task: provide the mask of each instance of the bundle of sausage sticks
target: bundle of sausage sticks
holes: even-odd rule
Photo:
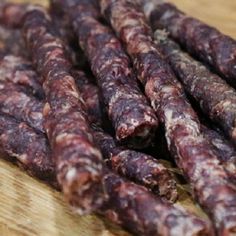
[[[0,3],[0,150],[3,157],[17,165],[29,174],[62,192],[67,203],[75,213],[82,215],[94,213],[104,216],[133,234],[140,236],[199,236],[214,235],[225,236],[236,235],[236,41],[202,22],[183,13],[172,4],[158,0],[51,0],[48,8],[39,5],[4,2]],[[174,166],[181,173],[184,183],[188,185],[194,202],[206,213],[207,217],[203,218],[176,203],[179,196],[179,180],[170,167]]]

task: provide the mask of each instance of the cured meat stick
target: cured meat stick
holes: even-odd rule
[[[17,120],[25,122],[30,126],[35,129],[41,132],[44,132],[43,123],[43,115],[42,115],[44,103],[33,97],[34,96],[27,95],[27,91],[23,88],[22,88],[18,85],[8,82],[1,82],[0,80],[0,112],[5,114],[8,115],[15,117]]]
[[[202,126],[202,127],[204,134],[204,135],[210,142],[214,147],[216,151],[220,161],[225,168],[231,179],[236,183],[236,152],[234,147],[229,141],[225,139],[223,135],[217,131],[216,131],[205,126]]]
[[[165,29],[169,32],[171,37],[178,41],[181,44],[190,52],[209,64],[222,75],[228,82],[234,86],[236,86],[236,41],[232,38],[223,34],[215,28],[208,25],[194,18],[188,16],[175,7],[172,3],[165,3],[161,0],[137,0],[142,3],[144,11],[152,26],[152,30],[161,29]]]
[[[131,150],[121,146],[117,145],[113,137],[107,134],[101,129],[94,129],[94,136],[97,143],[100,148],[107,163],[110,168],[114,171],[122,176],[127,178],[138,184],[145,186],[146,188],[164,198],[172,202],[176,201],[178,195],[176,187],[176,183],[173,177],[170,173],[166,167],[151,156],[143,153]]]
[[[162,197],[167,199],[172,202],[176,200],[178,194],[176,187],[176,183],[173,177],[165,166],[159,162],[151,156],[145,154],[140,152],[130,150],[117,144],[114,138],[108,134],[104,132],[101,128],[102,118],[101,112],[100,98],[99,94],[98,87],[92,83],[88,77],[81,71],[76,71],[77,77],[75,76],[81,95],[84,99],[87,109],[88,117],[94,128],[94,135],[96,142],[101,150],[104,158],[105,158],[107,163],[112,170],[120,174],[120,175],[146,187],[153,192],[158,194]]]
[[[225,132],[236,145],[236,91],[231,87],[217,75],[210,72],[210,70],[201,63],[197,61],[192,58],[187,54],[182,51],[178,44],[168,38],[167,34],[165,32],[158,30],[155,35],[155,39],[160,47],[165,57],[171,66],[179,80],[183,83],[184,87],[189,94],[196,100],[202,109],[205,114],[213,121],[223,128]]]
[[[31,62],[26,59],[22,57],[16,56],[10,54],[5,56],[1,59],[0,60],[0,82],[8,82],[16,84],[22,86],[33,94],[40,99],[44,98],[44,93],[42,88],[39,82],[38,83],[39,77],[39,76],[35,71],[32,66]]]
[[[121,44],[110,28],[102,24],[98,21],[100,14],[94,0],[85,1],[67,1],[68,15],[70,16],[81,47],[84,51],[91,65],[92,70],[97,79],[97,83],[101,90],[104,98],[104,102],[108,112],[109,119],[111,120],[116,132],[116,136],[117,140],[131,147],[141,148],[149,145],[154,135],[157,125],[157,119],[155,114],[144,95],[142,93],[138,85],[138,83],[130,65],[131,63],[129,58],[125,53]]]
[[[32,176],[36,177],[53,186],[58,187],[56,179],[55,170],[54,165],[51,158],[51,153],[46,136],[41,133],[37,133],[30,127],[26,123],[17,121],[17,120],[9,116],[0,113],[0,148],[1,152],[7,154],[15,160],[18,165],[28,173]]]
[[[69,204],[80,214],[86,214],[92,212],[101,206],[105,198],[104,188],[101,183],[104,173],[105,166],[100,152],[95,145],[90,127],[87,120],[84,103],[76,86],[74,79],[70,73],[72,65],[66,56],[66,52],[64,48],[63,41],[58,37],[49,15],[46,10],[39,6],[29,6],[27,13],[24,17],[23,31],[27,45],[31,54],[34,63],[43,80],[43,86],[46,96],[47,102],[44,108],[45,129],[52,149],[53,160],[55,161],[58,181]]]
[[[123,227],[135,235],[140,236],[174,236],[178,235],[199,236],[206,236],[213,235],[209,225],[201,219],[188,213],[182,208],[162,201],[140,186],[134,184],[125,180],[114,174],[109,173],[104,180],[104,185],[109,197],[107,201],[101,209],[100,212],[113,222]]]
[[[209,215],[214,223],[216,229],[221,235],[235,233],[236,229],[236,188],[230,183],[229,178],[223,167],[220,163],[217,156],[211,147],[208,140],[202,135],[200,123],[196,114],[186,99],[182,88],[168,65],[164,60],[157,45],[153,42],[151,30],[146,21],[145,16],[139,7],[132,0],[101,0],[100,3],[102,12],[113,28],[122,40],[128,52],[132,59],[140,80],[145,87],[145,91],[150,100],[152,105],[161,121],[165,124],[166,137],[170,151],[175,159],[178,166],[183,172],[193,188],[194,196],[203,208]]]

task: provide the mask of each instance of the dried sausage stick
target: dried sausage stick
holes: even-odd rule
[[[0,59],[0,82],[8,82],[16,84],[26,88],[28,92],[29,91],[37,97],[41,99],[44,98],[44,92],[39,82],[38,83],[39,77],[39,76],[35,71],[32,66],[31,62],[21,57],[12,55],[7,55]]]
[[[187,54],[182,51],[178,44],[168,38],[167,34],[165,32],[158,30],[155,35],[155,39],[160,47],[165,57],[171,66],[177,76],[184,85],[184,87],[189,94],[196,100],[201,107],[205,114],[207,114],[209,118],[222,127],[225,132],[232,140],[236,145],[236,91],[232,88],[216,74],[214,74],[202,64],[192,58]]]
[[[217,156],[207,140],[202,134],[199,119],[185,97],[183,90],[171,70],[171,69],[164,60],[160,52],[152,39],[152,35],[151,30],[146,21],[145,16],[138,6],[132,0],[101,0],[100,5],[105,17],[111,24],[124,43],[129,54],[133,60],[134,65],[139,75],[139,78],[145,87],[145,91],[160,119],[165,124],[166,136],[169,148],[175,159],[177,164],[191,184],[193,188],[195,197],[202,207],[210,216],[219,234],[225,233],[229,234],[236,231],[236,188],[230,183],[229,178],[222,165],[221,166]]]
[[[78,87],[81,92],[81,95],[85,102],[90,122],[94,124],[94,136],[99,148],[101,149],[103,156],[107,161],[107,163],[112,170],[120,174],[120,175],[146,187],[155,193],[158,193],[162,197],[171,201],[175,201],[178,195],[176,187],[176,183],[173,177],[168,170],[157,160],[150,156],[140,152],[130,150],[117,144],[113,137],[106,133],[101,128],[102,114],[101,116],[102,111],[98,87],[92,83],[90,79],[81,71],[76,71],[73,73],[77,73],[76,79]]]
[[[55,172],[55,168],[51,158],[51,153],[46,136],[41,133],[37,133],[30,127],[24,122],[20,122],[9,116],[0,113],[0,151],[14,158],[12,161],[16,160],[17,164],[32,176],[36,177],[56,187],[57,187]]]
[[[226,170],[233,182],[234,181],[236,184],[236,152],[234,147],[229,141],[225,139],[223,135],[217,131],[216,131],[205,126],[202,126],[202,129],[204,133],[204,135],[210,142],[214,147],[216,151],[220,161]]]
[[[202,60],[208,63],[218,71],[230,83],[234,86],[236,86],[236,42],[232,37],[227,36],[220,32],[215,28],[208,25],[194,18],[188,16],[184,13],[177,9],[173,4],[169,3],[165,3],[161,0],[140,0],[143,4],[143,8],[147,17],[151,23],[153,30],[155,30],[159,28],[167,30],[173,38],[183,45],[187,50],[195,55]]]
[[[154,112],[148,103],[148,101],[142,93],[138,86],[138,83],[130,66],[130,60],[124,51],[121,44],[109,27],[101,24],[98,20],[100,14],[93,0],[89,0],[87,1],[68,1],[68,15],[71,16],[71,20],[73,23],[74,29],[78,36],[81,48],[84,49],[86,55],[91,65],[92,70],[97,79],[98,86],[100,87],[108,113],[110,119],[116,132],[116,136],[117,140],[128,145],[130,147],[141,148],[149,145],[154,135],[157,125],[157,119]]]
[[[8,115],[15,117],[17,120],[25,122],[30,126],[35,129],[41,132],[44,132],[43,123],[43,113],[42,115],[44,103],[33,97],[34,96],[27,95],[27,91],[23,91],[26,89],[20,87],[20,86],[12,83],[6,82],[0,82],[0,112],[5,114]]]
[[[121,146],[117,145],[113,137],[107,134],[101,129],[94,129],[94,136],[97,143],[100,148],[107,163],[110,168],[117,173],[124,177],[128,178],[136,183],[144,186],[148,189],[162,197],[172,202],[176,200],[178,195],[176,187],[176,183],[172,176],[166,167],[165,167],[155,159],[153,157],[143,153],[131,150]]]
[[[75,210],[80,214],[90,213],[101,206],[105,198],[104,190],[101,181],[103,177],[105,168],[100,151],[95,146],[91,130],[88,124],[87,117],[84,104],[76,87],[75,81],[70,72],[72,66],[70,62],[67,58],[62,40],[58,37],[49,15],[46,10],[39,6],[31,6],[27,9],[27,13],[24,17],[23,30],[26,42],[36,67],[38,71],[44,80],[43,87],[46,95],[47,103],[44,108],[45,128],[52,150],[52,154],[56,165],[58,181],[62,188],[66,199]]]
[[[195,236],[206,236],[213,235],[209,225],[201,219],[186,212],[183,208],[169,204],[156,197],[142,187],[129,182],[110,172],[104,179],[104,185],[109,197],[108,200],[100,212],[113,222],[124,227],[126,229],[135,235],[140,236],[174,236],[178,235]]]

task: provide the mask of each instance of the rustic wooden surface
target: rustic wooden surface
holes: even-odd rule
[[[79,217],[72,214],[63,201],[61,194],[51,189],[47,186],[39,182],[28,176],[16,167],[0,159],[0,236],[79,236],[128,236],[128,234],[116,227],[101,219],[96,216]],[[222,31],[236,38],[236,0],[216,0],[212,1],[206,0],[172,0],[182,9],[188,13],[217,27]],[[205,217],[198,207],[194,205],[189,197],[185,194],[181,194],[180,203],[185,206],[190,210]],[[45,0],[30,0],[27,2],[35,2],[47,4]],[[13,0],[16,2],[21,2],[25,0]]]

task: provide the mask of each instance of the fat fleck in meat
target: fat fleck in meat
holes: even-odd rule
[[[219,31],[215,28],[208,25],[194,18],[188,16],[184,13],[177,9],[173,4],[169,3],[163,3],[163,1],[157,0],[156,1],[152,0],[149,1],[145,0],[141,0],[146,16],[151,23],[153,30],[160,29],[165,29],[169,32],[172,37],[180,43],[190,52],[195,55],[202,60],[208,63],[217,70],[220,74],[224,76],[228,82],[234,86],[236,86],[236,41],[230,37],[225,35]]]
[[[154,43],[151,29],[148,24],[143,13],[139,7],[134,1],[128,0],[101,0],[100,4],[102,12],[117,34],[122,40],[127,51],[132,59],[140,80],[145,88],[145,92],[148,97],[160,120],[165,124],[166,136],[169,148],[177,164],[191,184],[196,199],[211,218],[219,234],[233,234],[236,230],[236,188],[229,180],[229,178],[209,142],[202,134],[200,123],[196,114],[188,102],[186,98],[180,83],[176,79],[171,69],[161,54],[159,46]]]
[[[52,149],[52,153],[56,166],[58,180],[64,193],[66,199],[75,210],[80,214],[84,214],[92,212],[101,206],[105,198],[104,188],[101,183],[104,173],[105,166],[103,163],[101,153],[95,146],[91,130],[88,124],[84,103],[81,98],[80,94],[76,87],[75,81],[70,72],[72,66],[70,61],[66,56],[66,51],[63,42],[58,36],[55,28],[48,13],[40,6],[30,7],[27,10],[27,14],[24,16],[23,33],[34,63],[43,80],[43,86],[46,96],[47,102],[44,108],[45,128]]]
[[[155,38],[163,53],[165,57],[171,66],[175,73],[183,84],[186,90],[198,103],[201,107],[205,114],[207,114],[209,118],[222,127],[225,132],[232,140],[236,145],[236,91],[232,88],[217,75],[209,71],[204,65],[190,57],[188,54],[184,53],[178,45],[173,41],[168,38],[165,32],[158,30],[155,35]]]
[[[58,187],[55,172],[55,168],[51,158],[51,153],[47,139],[42,133],[37,133],[30,127],[26,123],[18,121],[12,117],[0,114],[0,148],[1,152],[7,154],[12,157],[14,161],[30,175],[40,179],[49,184],[55,187]]]
[[[109,27],[103,25],[99,22],[100,14],[94,0],[89,0],[87,1],[67,1],[67,14],[70,16],[73,23],[74,29],[77,34],[81,48],[83,49],[91,65],[92,70],[97,79],[97,82],[101,90],[108,113],[110,119],[116,132],[116,139],[132,147],[141,148],[148,145],[153,137],[157,126],[157,120],[154,112],[150,106],[147,100],[140,90],[134,73],[130,65],[131,64],[130,60],[124,51],[121,44]]]

